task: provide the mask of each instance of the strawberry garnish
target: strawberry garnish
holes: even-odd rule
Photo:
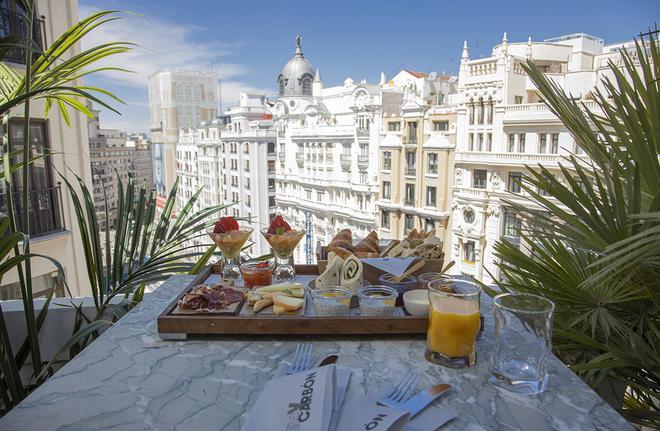
[[[227,217],[222,217],[215,223],[213,231],[215,233],[225,233],[230,231],[239,230],[239,227],[238,223],[234,217],[229,216]]]
[[[285,221],[281,215],[277,215],[271,223],[267,232],[269,234],[275,234],[280,235],[286,232],[291,230],[290,225]]]

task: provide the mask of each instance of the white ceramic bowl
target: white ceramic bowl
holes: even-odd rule
[[[408,313],[414,316],[428,316],[430,303],[428,297],[428,290],[424,289],[413,289],[415,290],[410,290],[404,293],[403,297],[404,305]]]

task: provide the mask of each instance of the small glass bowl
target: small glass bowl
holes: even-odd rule
[[[394,315],[395,305],[398,292],[393,288],[386,286],[371,286],[367,287],[363,287],[358,289],[357,293],[359,301],[360,312],[362,316],[375,317],[389,317]]]
[[[273,271],[275,267],[274,263],[270,261],[249,261],[240,265],[242,275],[244,282],[244,287],[251,289],[251,288],[261,286],[267,286],[272,284]]]
[[[440,277],[442,274],[438,272],[427,272],[429,273],[424,273],[417,276],[418,286],[419,284],[419,289],[428,289],[429,282]]]
[[[417,285],[417,279],[413,276],[407,276],[400,281],[394,281],[395,276],[388,273],[383,273],[379,278],[379,282],[383,285],[394,288],[398,292],[398,296],[396,300],[396,306],[403,306],[403,295],[407,290],[415,289]]]
[[[336,286],[330,286],[313,289],[311,292],[314,302],[315,312],[316,316],[326,317],[329,316],[346,316],[349,314],[351,298],[353,294],[351,290]]]

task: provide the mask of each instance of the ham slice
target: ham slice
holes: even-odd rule
[[[243,299],[243,293],[235,290],[231,288],[218,285],[211,287],[204,285],[200,285],[195,287],[180,300],[178,304],[180,308],[204,311],[205,310],[211,310],[227,308],[230,304],[238,302]]]

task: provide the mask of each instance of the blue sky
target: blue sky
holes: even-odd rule
[[[216,69],[222,81],[223,105],[228,106],[237,100],[240,91],[262,92],[271,95],[275,89],[275,79],[280,69],[293,53],[295,34],[303,35],[303,52],[320,71],[326,86],[339,84],[347,77],[377,81],[382,70],[389,76],[404,67],[419,71],[457,72],[463,40],[468,40],[471,58],[487,56],[506,30],[510,42],[544,39],[570,33],[585,32],[604,39],[607,44],[627,40],[641,31],[652,27],[660,15],[660,2],[651,0],[613,1],[609,0],[501,1],[437,1],[399,2],[373,1],[291,2],[282,1],[152,0],[79,0],[81,17],[101,8],[136,12],[106,26],[87,37],[84,46],[112,40],[132,41],[141,45],[134,52],[113,60],[114,64],[134,70],[133,74],[107,74],[89,78],[86,82],[112,90],[128,104],[119,108],[121,117],[105,111],[101,115],[102,126],[137,132],[148,130],[148,101],[145,78],[152,72],[164,67]]]

